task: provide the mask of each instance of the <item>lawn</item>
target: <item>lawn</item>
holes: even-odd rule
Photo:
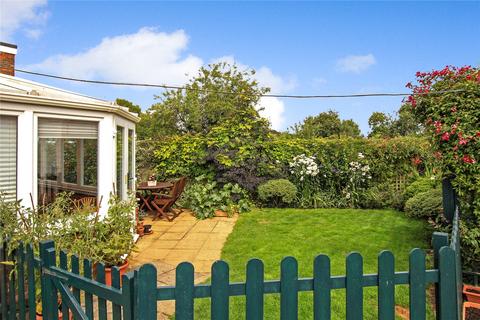
[[[348,253],[354,251],[360,252],[364,259],[364,273],[376,273],[378,252],[385,249],[391,250],[396,258],[395,264],[398,271],[408,270],[408,254],[413,247],[428,248],[431,234],[424,222],[407,218],[403,213],[392,210],[315,209],[310,210],[294,209],[257,209],[241,216],[223,248],[222,259],[230,263],[230,281],[245,281],[245,263],[251,258],[261,258],[265,264],[265,279],[278,279],[280,274],[279,267],[281,259],[286,256],[294,256],[298,260],[300,277],[312,277],[313,260],[316,255],[321,253],[330,255],[332,275],[345,275],[345,258]],[[364,293],[364,319],[377,319],[377,288],[365,288]],[[345,319],[345,297],[344,290],[335,290],[332,296],[332,319]],[[280,302],[279,295],[268,294],[265,299],[265,319],[279,319]],[[299,300],[299,319],[312,319],[312,293],[301,293]],[[245,297],[230,298],[230,319],[245,319]],[[209,319],[209,299],[196,300],[196,319]],[[396,304],[408,307],[408,287],[403,286],[396,289]]]

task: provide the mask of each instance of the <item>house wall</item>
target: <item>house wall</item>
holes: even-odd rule
[[[120,125],[126,128],[125,132],[124,141],[128,141],[128,129],[135,130],[135,123],[111,113],[65,108],[24,104],[2,101],[0,107],[0,114],[18,116],[18,134],[17,141],[18,145],[17,166],[17,199],[22,199],[22,205],[31,207],[30,194],[32,195],[34,203],[37,203],[37,149],[38,117],[44,117],[94,121],[99,123],[98,150],[98,183],[97,187],[98,193],[98,198],[103,197],[100,213],[106,213],[108,200],[113,189],[113,185],[116,181],[116,126]],[[128,159],[128,143],[124,149],[124,169],[126,173]],[[125,192],[123,197],[127,197]]]

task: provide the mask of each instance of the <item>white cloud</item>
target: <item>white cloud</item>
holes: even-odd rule
[[[201,58],[191,55],[183,56],[182,53],[187,49],[188,37],[184,31],[180,30],[170,33],[159,32],[152,28],[142,28],[136,33],[104,38],[99,44],[83,52],[70,55],[58,55],[48,58],[39,64],[28,66],[27,69],[46,71],[59,75],[93,79],[98,79],[121,82],[122,81],[182,85],[195,74],[203,63]]]
[[[282,130],[285,120],[283,113],[285,108],[284,103],[281,99],[273,97],[263,97],[259,99],[258,108],[260,109],[259,113],[262,117],[267,118],[270,122],[272,129],[277,130]]]
[[[283,94],[292,90],[297,86],[297,80],[293,77],[284,77],[274,74],[272,70],[266,66],[262,66],[256,70],[256,73],[254,77],[261,86],[268,87],[271,89],[271,93],[279,94]],[[260,115],[268,119],[271,124],[273,130],[282,130],[285,120],[283,113],[285,109],[284,103],[281,99],[274,97],[262,97],[257,106],[260,111]],[[241,69],[249,69],[251,67],[235,60],[234,56],[229,56],[225,56],[212,60],[212,63],[225,62],[232,64],[236,64]]]
[[[20,0],[2,0],[0,3],[0,39],[7,41],[12,41],[12,35],[18,30],[24,28],[27,36],[32,35],[31,30],[39,30],[38,27],[43,26],[48,18],[49,14],[45,7],[47,3],[47,0],[30,0],[26,1]],[[36,36],[40,36],[40,32],[36,32]]]
[[[337,60],[337,69],[342,72],[360,73],[366,70],[370,67],[376,64],[376,60],[373,54],[369,54],[365,55],[349,55],[343,58]]]

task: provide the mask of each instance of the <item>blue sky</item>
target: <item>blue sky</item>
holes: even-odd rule
[[[272,92],[286,94],[332,94],[378,92],[406,92],[405,83],[413,80],[416,71],[441,68],[447,65],[480,65],[480,2],[205,2],[55,1],[40,0],[11,2],[1,0],[1,40],[18,44],[17,67],[60,75],[104,80],[163,83],[181,85],[197,72],[200,65],[219,60],[233,61],[245,67],[252,67],[258,70],[258,80],[263,84],[272,87]],[[283,130],[307,116],[331,109],[338,111],[343,119],[353,118],[366,134],[368,130],[368,118],[373,111],[395,112],[401,103],[400,97],[378,98],[313,100],[265,99],[262,103],[275,128]],[[109,100],[122,97],[147,108],[154,102],[153,94],[161,94],[159,90],[78,84],[26,75],[16,74],[22,77]]]

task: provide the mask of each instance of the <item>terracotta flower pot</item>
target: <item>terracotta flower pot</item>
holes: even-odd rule
[[[463,288],[463,293],[465,296],[467,301],[475,303],[480,304],[480,287],[473,286],[469,285],[464,285]]]
[[[229,217],[227,212],[226,212],[222,210],[215,210],[214,213],[215,217]]]
[[[106,285],[111,286],[112,284],[112,268],[110,267],[106,267],[105,270],[105,281]],[[121,265],[117,267],[119,267],[120,279],[120,285],[122,285],[122,274],[123,276],[126,272],[129,265],[129,263],[126,259],[125,262]]]
[[[144,226],[142,221],[140,221],[139,223],[138,221],[136,228],[137,233],[141,238],[144,234]]]

